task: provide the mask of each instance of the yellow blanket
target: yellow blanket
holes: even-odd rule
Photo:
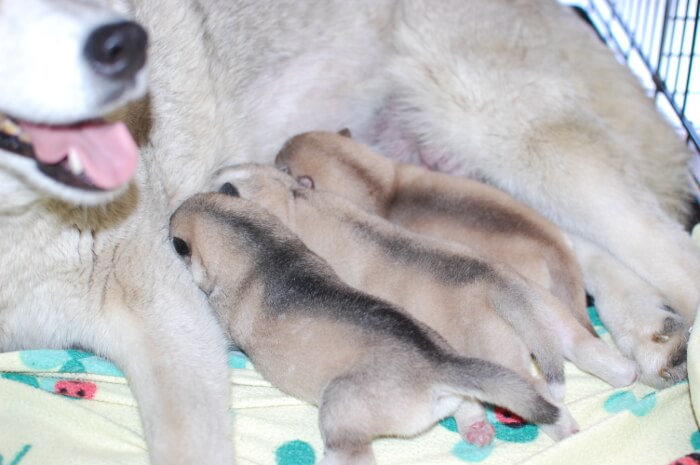
[[[472,447],[461,440],[450,418],[414,439],[379,439],[373,443],[379,465],[446,465],[466,463],[548,465],[602,464],[629,465],[649,464],[666,465],[700,449],[700,436],[691,405],[689,390],[698,400],[698,336],[694,333],[690,349],[690,387],[686,381],[659,392],[640,384],[624,389],[613,389],[603,382],[568,365],[566,402],[583,429],[580,433],[556,444],[534,426],[521,423],[500,411],[489,411],[489,418],[496,427],[497,437],[493,444],[484,448]],[[0,354],[0,465],[146,465],[148,460],[136,405],[119,370],[105,360],[78,351],[26,351]],[[230,361],[233,389],[231,417],[239,464],[311,465],[322,457],[322,449],[315,408],[283,394],[263,380],[244,356],[232,352]],[[681,464],[698,463],[687,456]]]

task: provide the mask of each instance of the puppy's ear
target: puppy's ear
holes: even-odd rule
[[[338,132],[339,135],[349,138],[352,138],[352,134],[349,128],[344,128],[339,131]]]
[[[297,180],[299,184],[303,187],[311,189],[314,189],[315,187],[313,179],[309,176],[303,175],[305,176],[301,176],[297,177]]]
[[[219,192],[230,196],[236,197],[240,197],[240,193],[239,192],[235,186],[229,182],[226,182],[219,188]]]

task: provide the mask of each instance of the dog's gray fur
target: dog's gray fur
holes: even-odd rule
[[[153,464],[231,464],[225,343],[204,299],[169,246],[165,225],[174,207],[205,186],[214,170],[238,161],[271,161],[286,138],[306,130],[351,128],[356,137],[397,158],[412,158],[456,174],[479,176],[534,207],[571,233],[602,318],[621,348],[638,362],[647,383],[666,386],[686,373],[681,352],[700,297],[700,258],[682,227],[689,188],[686,166],[688,151],[661,118],[629,72],[618,64],[585,24],[553,0],[340,1],[180,0],[0,0],[1,113],[60,125],[113,110],[94,103],[101,86],[86,85],[77,40],[100,21],[130,16],[149,31],[150,93],[121,113],[142,146],[141,166],[129,188],[97,195],[51,184],[31,161],[0,153],[0,232],[4,244],[0,267],[0,349],[81,346],[113,359],[126,373],[142,413]],[[41,48],[49,41],[69,49]],[[55,63],[45,70],[34,66]]]

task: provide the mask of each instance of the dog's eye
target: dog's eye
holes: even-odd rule
[[[239,191],[237,189],[234,185],[228,182],[227,182],[220,187],[219,192],[230,196],[236,197],[240,197]]]
[[[173,245],[177,254],[181,256],[189,256],[191,252],[189,245],[182,239],[178,237],[173,237]]]

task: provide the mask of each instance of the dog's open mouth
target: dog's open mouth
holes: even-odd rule
[[[35,160],[40,170],[47,176],[65,185],[85,190],[104,191],[116,189],[128,181],[134,173],[138,162],[138,149],[124,123],[108,123],[98,120],[65,126],[40,125],[22,121],[0,114],[0,150],[11,152]]]

